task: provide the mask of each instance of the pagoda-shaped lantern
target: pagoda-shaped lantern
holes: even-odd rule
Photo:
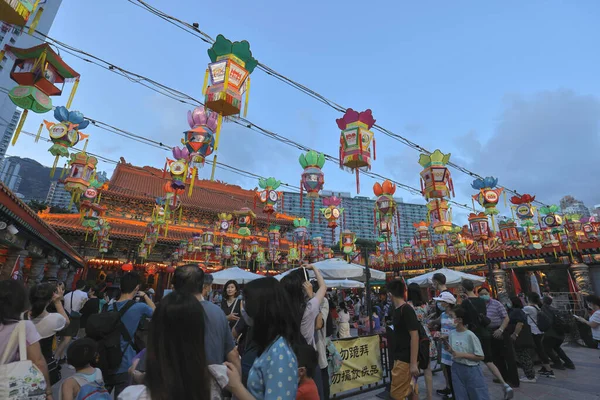
[[[268,237],[269,241],[268,242],[268,248],[270,260],[272,261],[276,260],[279,248],[280,242],[280,226],[276,225],[269,225]]]
[[[281,196],[282,198],[284,193],[276,191],[280,186],[282,182],[271,177],[266,179],[264,178],[259,178],[259,187],[264,190],[256,192],[256,196],[263,205],[263,212],[269,216],[275,212],[274,207]]]
[[[489,239],[490,234],[488,218],[486,214],[482,212],[477,214],[471,213],[468,218],[470,230],[474,241],[483,243]]]
[[[494,228],[494,215],[497,215],[499,212],[496,207],[499,201],[500,197],[504,190],[503,188],[497,187],[498,179],[494,177],[487,177],[483,179],[476,179],[471,183],[472,188],[478,190],[478,194],[472,196],[472,199],[477,201],[484,209],[484,215],[490,215],[492,220],[492,228]]]
[[[454,196],[454,190],[450,172],[446,166],[450,159],[451,153],[443,154],[440,150],[436,149],[432,154],[421,154],[419,160],[419,164],[423,167],[423,171],[420,173],[421,177],[421,187],[422,193],[426,200],[435,199],[439,199],[447,197]]]
[[[214,238],[214,233],[211,231],[205,231],[203,235],[201,247],[202,247],[202,250],[207,251],[211,250],[215,247],[213,242]]]
[[[55,108],[54,113],[54,118],[60,122],[55,123],[44,120],[44,123],[49,132],[49,136],[53,144],[48,150],[55,158],[51,172],[51,177],[53,176],[60,157],[69,157],[69,149],[76,145],[80,140],[89,137],[79,131],[89,126],[89,120],[85,119],[82,113],[78,111],[68,111],[67,107],[60,106]],[[83,149],[84,154],[87,147],[87,139]]]
[[[0,53],[0,61],[3,57],[3,53],[15,60],[13,67],[10,73],[11,79],[19,84],[7,93],[13,103],[24,110],[13,137],[12,144],[16,143],[27,116],[29,109],[38,114],[45,113],[53,109],[51,96],[61,96],[64,83],[70,80],[76,80],[65,108],[70,108],[77,86],[80,75],[66,64],[52,49],[47,42],[31,48],[23,49],[7,45]],[[9,0],[8,3],[18,3],[18,0]],[[0,0],[1,5],[6,0]],[[6,15],[2,13],[2,19]],[[0,11],[4,11],[1,6]]]
[[[418,223],[413,223],[413,225],[416,231],[416,240],[419,246],[427,246],[430,242],[430,234],[428,225],[425,221],[421,221]]]
[[[324,175],[321,169],[323,168],[325,161],[325,157],[323,153],[318,153],[315,151],[311,150],[304,154],[299,155],[299,163],[304,169],[301,177],[300,188],[301,191],[300,196],[301,205],[302,207],[303,195],[303,191],[307,191],[307,196],[311,201],[311,220],[314,220],[314,201],[319,198],[319,192],[323,189],[324,183]]]
[[[394,218],[397,217],[397,204],[393,197],[396,190],[396,185],[386,179],[382,184],[376,182],[373,187],[373,191],[376,196],[378,196],[375,203],[374,216],[374,223],[378,226],[379,234],[384,235],[389,240],[392,231],[394,226]]]
[[[245,207],[237,211],[234,211],[234,215],[235,215],[237,219],[237,223],[239,227],[238,234],[243,237],[247,237],[251,235],[250,226],[253,226],[256,216],[253,211]]]
[[[70,171],[64,181],[64,186],[65,190],[71,193],[70,208],[73,203],[79,203],[82,194],[85,193],[95,172],[96,166],[98,161],[96,157],[90,156],[85,152],[79,152],[77,153],[71,154],[70,167]]]
[[[344,230],[341,234],[341,238],[340,245],[344,254],[348,256],[353,253],[355,252],[356,248],[355,244],[356,240],[356,235],[355,233],[348,230]]]
[[[340,168],[348,168],[356,173],[357,193],[360,193],[359,170],[370,170],[371,165],[371,161],[376,159],[376,155],[374,135],[370,130],[376,122],[372,115],[372,111],[369,109],[360,113],[350,108],[346,110],[345,115],[341,118],[336,120],[338,127],[342,130],[340,141]],[[371,158],[371,142],[373,142],[373,155]]]
[[[27,24],[33,14],[40,3],[40,0],[0,0],[0,19],[8,24],[23,27]],[[33,34],[43,12],[43,8],[40,7],[32,20],[28,34]]]
[[[513,247],[518,246],[522,244],[520,238],[515,221],[511,219],[506,219],[508,220],[503,220],[498,223],[501,239],[504,245],[509,247]]]
[[[453,226],[452,223],[452,217],[451,208],[446,200],[434,199],[427,203],[428,212],[430,219],[432,228],[436,234],[442,234],[447,233],[451,231]]]
[[[184,132],[184,137],[181,142],[185,146],[189,153],[191,163],[196,166],[203,166],[206,158],[213,152],[215,143],[215,133],[217,126],[217,120],[218,114],[209,110],[205,107],[199,106],[192,111],[188,111],[187,118],[190,129]]]
[[[402,249],[405,261],[407,262],[411,262],[413,258],[412,249],[411,245],[407,243],[405,244],[404,244]]]
[[[313,249],[312,252],[312,257],[317,261],[319,261],[323,259],[323,241],[322,237],[318,236],[314,237],[311,239]]]

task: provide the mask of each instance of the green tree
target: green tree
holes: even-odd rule
[[[33,211],[37,213],[46,209],[48,206],[45,202],[41,202],[36,200],[30,200],[27,204]]]

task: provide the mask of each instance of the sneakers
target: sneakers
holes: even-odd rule
[[[513,398],[514,394],[514,392],[512,388],[507,384],[505,384],[504,387],[504,400],[510,400]]]
[[[440,395],[451,395],[452,393],[451,389],[450,388],[446,388],[444,389],[440,389],[436,390],[436,393]]]
[[[523,377],[521,379],[520,377],[520,382],[527,383],[536,383],[537,381],[537,379],[535,377],[530,379],[531,378]]]
[[[538,371],[538,373],[541,377],[542,376],[549,378],[555,378],[554,372],[551,370],[549,371],[544,368],[543,368]]]

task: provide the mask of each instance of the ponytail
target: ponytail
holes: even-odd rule
[[[20,320],[20,315],[26,310],[28,305],[27,300],[27,292],[25,287],[21,281],[10,279],[6,280],[0,282],[0,324],[5,325],[14,323]]]

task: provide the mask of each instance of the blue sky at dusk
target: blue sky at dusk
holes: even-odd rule
[[[600,1],[418,1],[303,1],[205,2],[189,0],[147,1],[152,5],[189,22],[198,22],[200,29],[214,37],[220,33],[232,40],[248,40],[255,57],[261,62],[346,107],[362,110],[370,107],[379,124],[429,149],[452,153],[452,160],[484,176],[497,176],[501,185],[538,196],[544,203],[556,203],[566,193],[585,201],[588,206],[600,203],[597,169],[600,146],[600,90],[598,49]],[[94,1],[64,0],[49,36],[200,99],[209,45],[124,0]],[[83,76],[73,106],[90,117],[173,146],[178,144],[187,125],[185,112],[191,108],[95,66],[63,53],[64,59]],[[258,70],[253,72],[248,119],[261,126],[330,155],[338,155],[339,133],[335,121],[341,114]],[[223,124],[218,161],[265,176],[272,176],[297,186],[302,170],[297,160],[300,151],[236,125]],[[135,165],[150,165],[161,168],[168,153],[91,127],[84,132],[91,135],[88,150],[116,160],[121,156]],[[377,157],[372,171],[419,188],[418,152],[376,132]],[[325,167],[325,189],[356,192],[354,176],[329,163]],[[44,143],[33,144],[33,138],[24,136],[8,154],[28,156],[50,166],[53,159]],[[459,203],[470,203],[470,177],[452,169]],[[251,189],[257,181],[219,170],[217,178]],[[371,196],[374,180],[362,176],[361,194]],[[28,118],[25,130],[35,132],[43,117],[35,115]],[[396,193],[407,201],[424,203],[419,197],[400,191]],[[111,173],[113,166],[101,163],[100,169]],[[200,177],[208,177],[211,167],[206,166]],[[55,106],[65,104],[67,95],[55,102]]]

